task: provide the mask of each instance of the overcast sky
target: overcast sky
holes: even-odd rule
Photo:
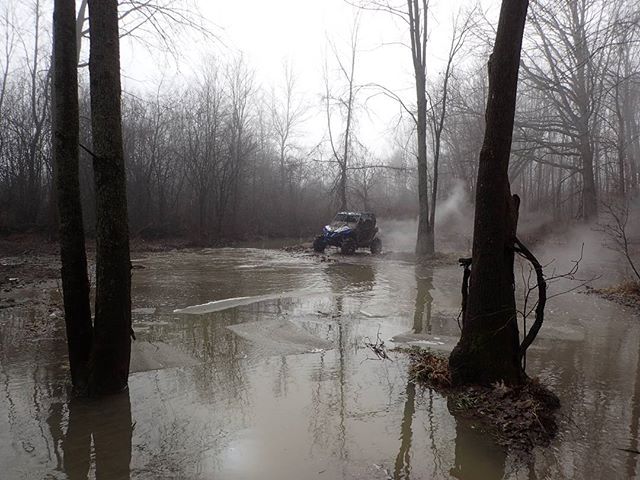
[[[322,96],[324,92],[323,66],[328,55],[330,71],[338,71],[327,42],[333,42],[341,55],[348,59],[349,40],[356,18],[359,14],[359,37],[355,79],[357,84],[380,84],[403,96],[407,104],[413,104],[415,98],[410,50],[399,44],[408,40],[407,26],[390,15],[379,12],[364,12],[354,8],[344,0],[186,0],[196,3],[200,12],[218,40],[187,33],[171,39],[180,47],[179,61],[168,57],[159,50],[149,50],[133,39],[123,39],[121,46],[123,85],[127,92],[139,94],[157,91],[160,84],[167,88],[187,85],[199,72],[207,57],[231,58],[241,53],[255,74],[256,83],[266,90],[283,83],[283,62],[290,63],[297,79],[297,92],[310,106],[302,137],[308,145],[319,142],[326,130],[326,118],[322,110]],[[361,92],[359,101],[367,106],[359,110],[357,122],[361,140],[371,149],[382,155],[390,152],[394,139],[393,128],[401,111],[397,103],[379,95],[372,99],[373,89]],[[430,35],[428,50],[428,74],[432,79],[442,72],[452,32],[452,21],[459,9],[471,9],[479,0],[431,0]],[[14,0],[13,4],[23,29],[30,33],[33,23],[33,8],[31,3]],[[496,24],[499,0],[481,0],[491,24]],[[45,0],[41,4],[44,27],[50,34],[51,3]],[[88,54],[88,43],[83,43],[83,57]]]
[[[343,0],[197,0],[201,13],[212,26],[220,41],[205,40],[199,37],[179,38],[184,45],[184,57],[177,66],[173,60],[165,60],[157,52],[149,54],[145,49],[123,41],[122,64],[126,87],[135,90],[155,89],[160,81],[170,85],[172,81],[179,83],[196,74],[203,59],[211,55],[226,57],[242,52],[260,84],[267,89],[283,80],[283,62],[290,62],[296,74],[298,92],[311,104],[304,136],[309,144],[319,140],[326,123],[320,107],[324,87],[323,68],[329,39],[347,56],[348,43],[358,11]],[[359,11],[359,39],[355,81],[360,84],[376,83],[402,93],[411,103],[414,97],[412,79],[412,65],[409,49],[396,44],[407,39],[406,26],[384,13]],[[393,142],[393,124],[399,113],[398,104],[380,96],[367,101],[367,109],[360,111],[358,122],[361,138],[371,148],[381,155],[388,153]],[[452,31],[451,27],[454,15],[462,8],[470,8],[476,4],[476,0],[440,0],[432,2],[431,35],[429,50],[430,73],[434,78],[442,69]],[[483,2],[486,8],[500,3],[496,0]],[[360,95],[363,102],[374,92],[368,91]],[[332,59],[329,49],[329,65]]]

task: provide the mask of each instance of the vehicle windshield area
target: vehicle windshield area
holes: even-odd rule
[[[357,223],[360,217],[359,215],[356,215],[344,213],[338,213],[334,219],[333,221],[337,223]]]

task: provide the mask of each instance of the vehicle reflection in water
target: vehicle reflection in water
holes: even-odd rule
[[[330,283],[330,290],[339,296],[347,297],[351,294],[362,294],[373,290],[376,283],[376,266],[365,261],[370,259],[365,257],[360,264],[355,259],[348,262],[344,261],[340,261],[326,265],[325,270],[325,277]]]
[[[310,428],[314,433],[314,445],[332,450],[334,455],[341,460],[340,476],[347,476],[345,468],[349,460],[349,454],[347,442],[348,428],[348,401],[353,397],[349,390],[350,374],[355,372],[347,370],[347,364],[353,363],[363,345],[358,341],[357,326],[353,320],[353,314],[360,311],[364,300],[375,288],[375,267],[367,263],[336,262],[326,266],[326,278],[330,280],[330,290],[333,294],[332,298],[331,317],[334,321],[332,328],[334,332],[334,382],[326,382],[327,374],[326,353],[321,353],[320,366],[312,400],[314,414],[310,421]]]
[[[590,295],[574,294],[554,298],[540,338],[530,353],[529,368],[561,396],[563,403],[561,433],[551,448],[539,450],[532,465],[521,465],[464,421],[450,414],[446,398],[409,382],[406,361],[401,355],[392,361],[379,361],[364,345],[363,338],[385,340],[404,332],[453,338],[457,333],[460,273],[457,267],[419,268],[407,261],[360,255],[347,258],[335,254],[327,264],[313,257],[245,248],[151,255],[137,260],[147,268],[134,271],[134,325],[138,338],[133,348],[162,355],[131,374],[129,395],[97,403],[70,400],[64,388],[67,378],[63,330],[35,340],[21,332],[25,315],[49,315],[31,307],[0,310],[0,463],[4,478],[216,478],[224,480],[370,479],[525,478],[638,478],[638,456],[622,449],[637,450],[640,407],[640,324],[635,314]],[[175,309],[236,297],[249,297],[236,307],[199,314],[174,314]],[[311,348],[307,339],[314,338],[327,347]],[[243,336],[231,329],[242,326]]]

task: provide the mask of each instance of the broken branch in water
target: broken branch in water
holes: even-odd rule
[[[372,343],[369,337],[365,337],[364,341],[364,345],[368,348],[372,350],[378,359],[383,360],[389,359],[386,351],[386,347],[384,343],[380,336],[380,330],[378,330],[375,343]]]
[[[634,454],[640,454],[640,451],[636,450],[638,449],[624,448],[617,448],[618,450]]]

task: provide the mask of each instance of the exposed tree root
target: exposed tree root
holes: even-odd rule
[[[447,358],[418,348],[400,349],[410,357],[410,375],[417,384],[433,389],[447,397],[450,412],[454,415],[478,421],[479,426],[494,438],[497,443],[520,455],[529,455],[535,446],[547,446],[555,436],[558,430],[555,413],[560,405],[559,398],[535,379],[528,379],[522,386],[508,387],[501,383],[488,387],[478,386],[456,387],[452,386]]]

